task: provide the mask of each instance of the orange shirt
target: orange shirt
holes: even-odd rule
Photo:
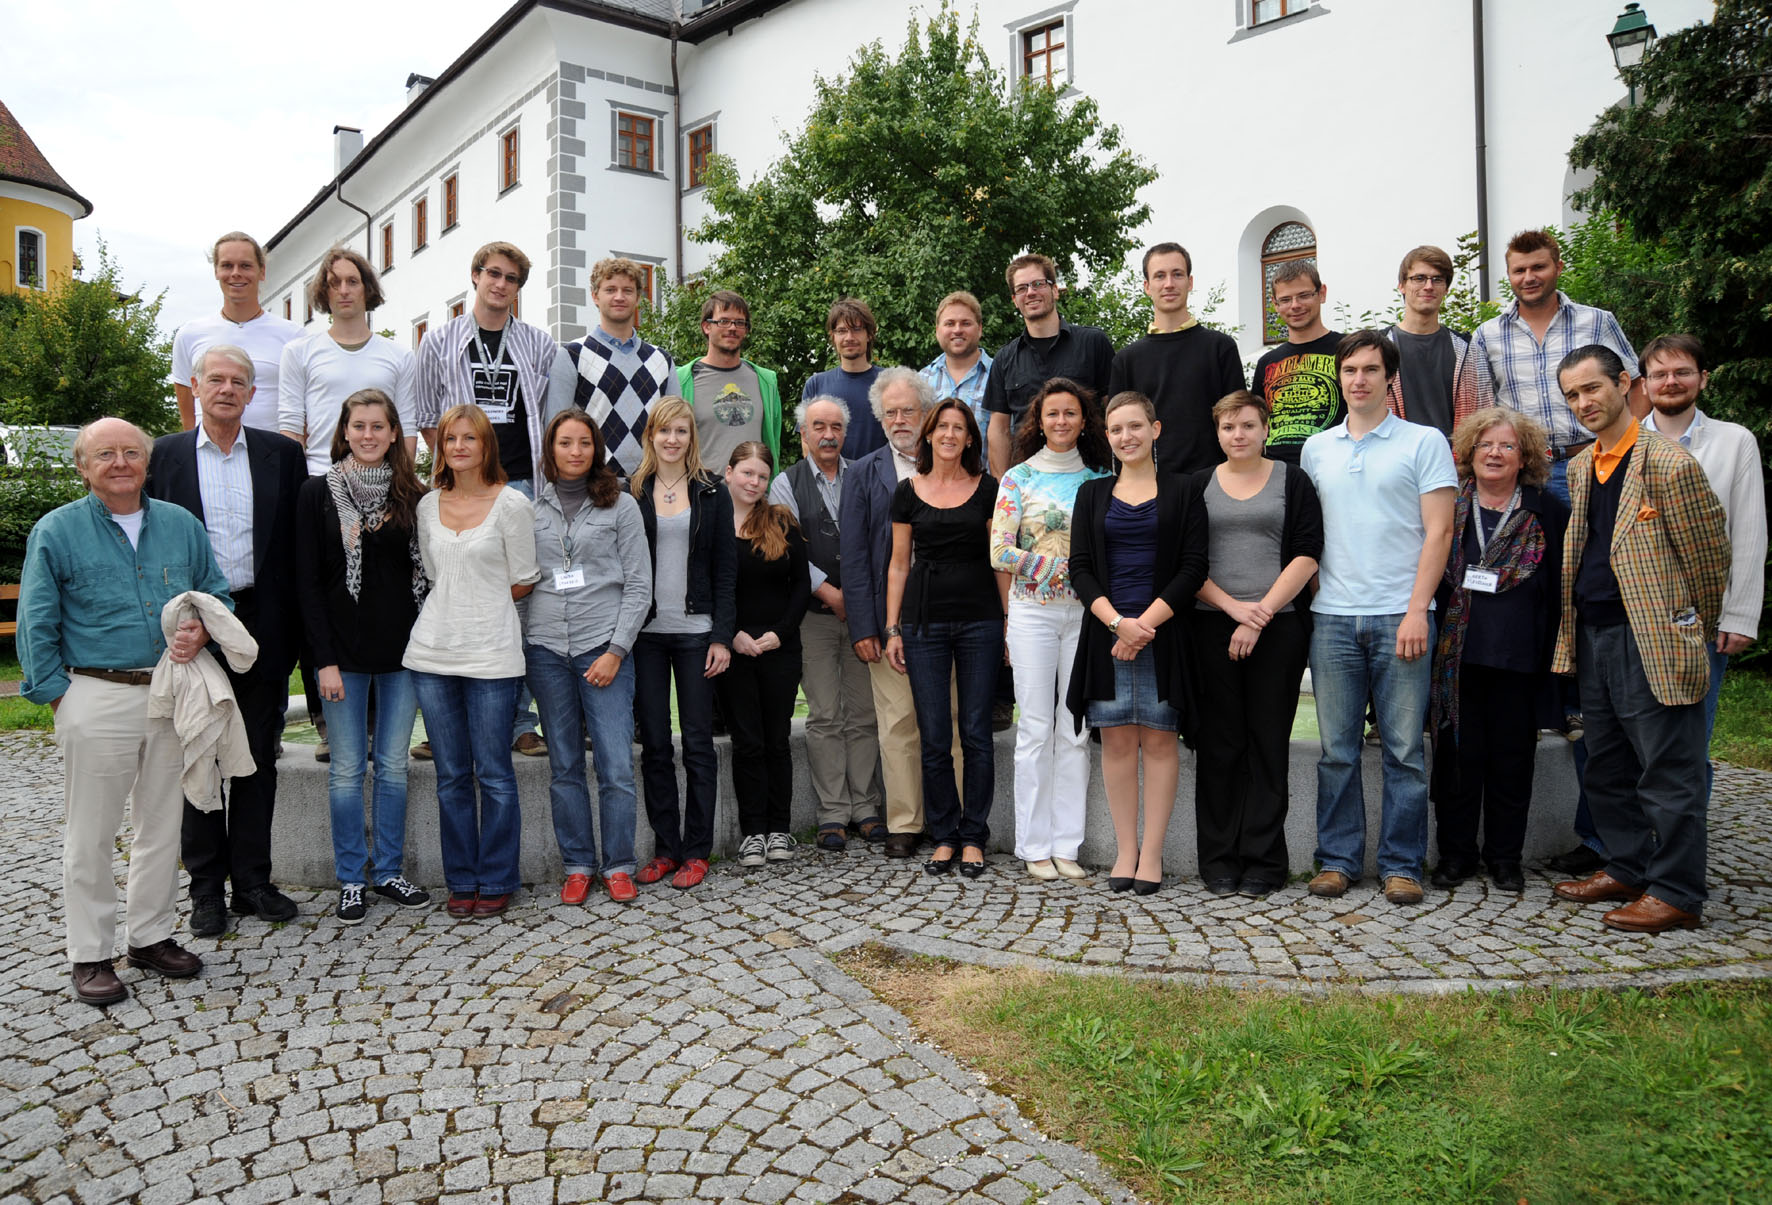
[[[1619,439],[1611,449],[1602,450],[1596,441],[1594,450],[1593,461],[1595,477],[1602,484],[1606,483],[1625,456],[1636,443],[1639,429],[1638,424],[1632,423],[1623,437]]]

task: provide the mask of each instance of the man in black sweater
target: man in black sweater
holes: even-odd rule
[[[1225,395],[1247,387],[1236,343],[1229,335],[1203,326],[1187,307],[1193,283],[1190,254],[1179,243],[1167,242],[1152,246],[1143,257],[1144,290],[1153,302],[1153,318],[1147,335],[1118,352],[1114,359],[1106,399],[1128,389],[1150,397],[1163,430],[1153,450],[1158,468],[1167,472],[1188,473],[1223,461],[1210,414],[1213,406]]]

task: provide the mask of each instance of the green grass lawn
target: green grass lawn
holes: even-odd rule
[[[1528,991],[1443,997],[1368,997],[1348,992],[1314,998],[1154,984],[1144,980],[1015,972],[900,958],[876,948],[843,956],[844,964],[950,1051],[968,1060],[1025,1106],[1045,1132],[1086,1146],[1151,1199],[1182,1202],[1479,1201],[1744,1202],[1772,1200],[1772,984],[1689,986],[1658,993]]]

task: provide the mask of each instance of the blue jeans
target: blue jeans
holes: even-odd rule
[[[1315,614],[1309,657],[1322,747],[1318,770],[1318,860],[1324,869],[1339,870],[1354,881],[1361,877],[1365,863],[1365,808],[1361,775],[1362,732],[1367,698],[1373,699],[1382,743],[1382,796],[1378,866],[1380,877],[1403,876],[1420,881],[1428,834],[1428,783],[1425,769],[1424,730],[1428,704],[1435,618],[1429,614],[1428,654],[1411,663],[1398,658],[1394,649],[1402,614],[1349,616]]]
[[[411,671],[432,746],[437,777],[441,854],[447,887],[452,894],[502,895],[515,891],[520,884],[519,864],[521,815],[507,729],[522,678],[476,679]],[[479,779],[479,799],[476,805],[474,780]]]
[[[1709,747],[1719,703],[1722,686],[1729,659],[1728,655],[1718,651],[1713,640],[1709,648],[1710,682],[1704,703],[1706,754],[1706,795],[1708,801],[1714,781],[1714,766],[1709,756]]]
[[[620,669],[608,686],[596,687],[584,678],[587,670],[609,648],[607,643],[570,658],[533,643],[525,646],[528,681],[551,739],[549,743],[551,815],[566,874],[632,873],[635,868],[634,842],[637,804],[633,756],[633,709],[635,673],[630,658],[622,658]],[[584,752],[578,741],[564,738],[565,733],[578,733],[582,727],[590,731],[597,782],[598,822],[602,832],[603,858],[599,865],[591,815]]]
[[[519,692],[514,706],[510,739],[513,744],[523,734],[537,732],[538,721],[532,693],[526,679],[518,678]],[[506,483],[533,502],[535,497],[533,480],[525,478],[510,480]],[[575,728],[572,739],[576,743],[577,732]]]
[[[640,633],[634,647],[636,686],[635,714],[640,729],[646,812],[655,836],[655,854],[681,864],[692,859],[706,860],[710,857],[717,792],[717,765],[712,736],[714,688],[704,669],[710,638],[708,634]],[[676,690],[678,723],[687,792],[680,811],[669,707],[673,678]]]
[[[374,674],[341,671],[344,688],[343,700],[322,700],[331,746],[329,773],[329,802],[336,875],[340,883],[379,884],[402,875],[407,801],[408,753],[418,701],[409,670]],[[364,782],[371,754],[368,727],[369,696],[373,685],[377,723],[373,741],[374,782],[370,818],[373,828],[373,853],[365,845]]]
[[[994,755],[991,718],[1004,647],[1004,626],[1000,621],[929,621],[903,635],[904,653],[919,732],[925,818],[932,837],[938,844],[983,846],[989,838],[988,819],[994,796]],[[950,679],[958,701],[964,799],[956,788],[951,744]]]

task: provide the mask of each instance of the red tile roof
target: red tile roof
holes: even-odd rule
[[[29,184],[61,194],[77,202],[85,210],[80,216],[88,216],[93,210],[92,203],[76,192],[49,163],[3,102],[0,100],[0,180]]]

